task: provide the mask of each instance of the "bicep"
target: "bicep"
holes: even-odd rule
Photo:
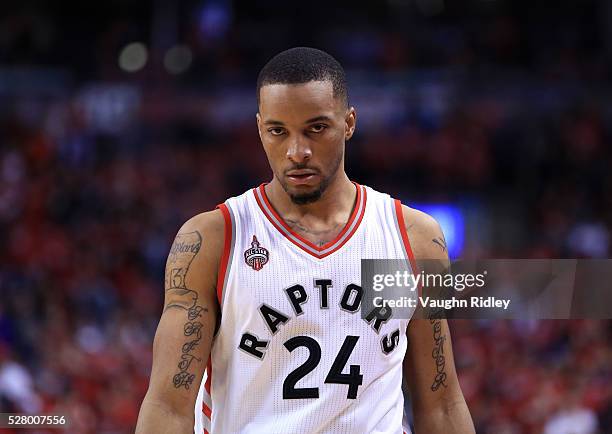
[[[186,224],[178,233],[170,250],[166,264],[164,308],[155,336],[153,348],[153,363],[148,395],[150,399],[162,401],[178,411],[192,413],[200,384],[209,356],[217,322],[219,308],[215,291],[217,273],[219,244],[219,234],[209,231],[205,233]]]

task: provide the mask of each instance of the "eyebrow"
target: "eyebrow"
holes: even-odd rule
[[[322,121],[326,121],[330,122],[333,120],[329,117],[324,115],[322,115],[310,119],[305,122],[306,124],[316,122]]]
[[[304,124],[311,124],[309,123],[324,121],[331,122],[332,120],[330,117],[323,115],[306,120]],[[266,125],[279,125],[283,126],[285,124],[281,121],[271,119],[264,121],[265,126]]]

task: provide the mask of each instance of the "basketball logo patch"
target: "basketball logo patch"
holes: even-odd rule
[[[268,261],[269,257],[269,253],[267,249],[261,246],[255,235],[253,235],[253,239],[251,244],[251,248],[247,249],[244,253],[245,262],[256,271],[260,271]]]

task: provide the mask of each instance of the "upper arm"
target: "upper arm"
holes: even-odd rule
[[[411,395],[415,413],[432,411],[442,404],[450,404],[462,397],[454,364],[450,334],[446,319],[434,316],[431,319],[427,313],[421,312],[415,316],[426,319],[411,319],[407,331],[409,345],[404,361],[404,372]],[[404,222],[418,268],[415,272],[440,273],[449,270],[449,260],[444,236],[438,223],[431,216],[403,205]],[[422,297],[427,297],[434,288],[423,287]]]
[[[196,216],[185,223],[178,232],[170,250],[166,264],[164,308],[155,336],[153,348],[153,363],[147,399],[162,403],[177,412],[192,416],[200,384],[210,352],[219,313],[219,306],[216,296],[216,284],[218,269],[224,238],[224,221],[220,210],[216,210]]]

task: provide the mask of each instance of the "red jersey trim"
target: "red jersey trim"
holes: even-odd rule
[[[405,250],[412,269],[413,274],[417,274],[419,273],[418,269],[412,248],[407,234],[405,222],[403,214],[403,208],[400,200],[394,199],[395,209],[399,229]],[[419,283],[419,296],[423,295],[422,294],[422,288]]]
[[[333,253],[342,247],[351,238],[358,228],[363,218],[365,211],[367,196],[366,189],[358,184],[353,183],[356,187],[357,196],[355,206],[349,219],[340,233],[331,241],[320,247],[302,237],[291,229],[272,206],[265,192],[265,184],[262,184],[257,188],[253,190],[256,201],[263,213],[273,226],[286,238],[301,249],[315,257],[321,259]]]
[[[355,183],[357,193],[356,204],[349,219],[340,233],[331,241],[320,247],[311,242],[292,230],[292,229],[280,216],[273,207],[270,202],[265,191],[265,184],[260,185],[259,190],[260,190],[268,210],[273,214],[287,231],[293,236],[315,250],[322,251],[334,245],[346,232],[355,218],[358,210],[361,198],[361,189],[359,185]]]
[[[230,257],[230,253],[232,241],[232,228],[231,217],[228,209],[225,204],[221,204],[216,207],[221,210],[224,218],[224,244],[223,251],[219,265],[217,284],[217,296],[220,306],[222,301],[224,283]]]
[[[212,411],[211,410],[206,403],[203,403],[203,412],[206,417],[208,417],[209,420],[211,420]]]

